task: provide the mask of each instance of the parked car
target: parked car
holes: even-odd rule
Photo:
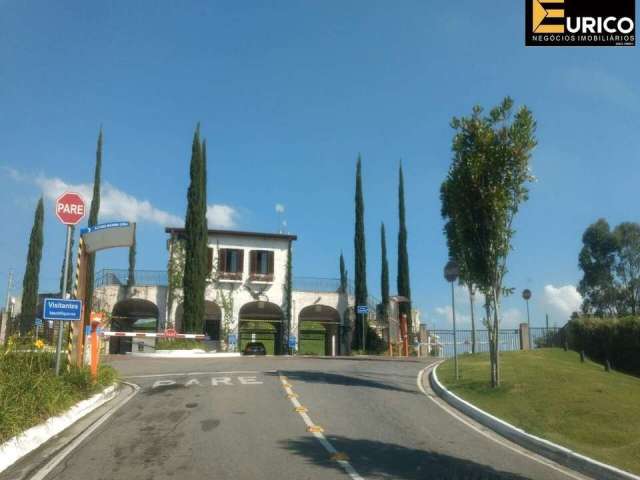
[[[244,355],[266,355],[266,349],[263,343],[259,342],[250,342],[245,346],[244,351]]]

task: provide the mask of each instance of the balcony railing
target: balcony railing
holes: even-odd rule
[[[340,288],[340,279],[336,278],[299,277],[293,277],[293,290],[296,291],[321,292],[338,292]],[[353,286],[350,282],[347,286],[348,293],[352,295],[354,290]]]
[[[168,281],[167,272],[160,270],[134,270],[134,286],[168,286]],[[126,286],[128,281],[129,273],[127,269],[102,269],[96,273],[95,280],[95,287],[110,285],[117,285]]]

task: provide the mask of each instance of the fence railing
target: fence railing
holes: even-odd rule
[[[96,273],[95,280],[95,287],[110,285],[119,285],[124,286],[128,284],[129,272],[127,269],[102,269]],[[134,270],[134,285],[139,286],[164,286],[168,285],[168,279],[167,272],[162,270]]]
[[[454,340],[453,330],[430,330],[427,342],[422,342],[427,344],[431,354],[440,357],[448,358],[454,355]],[[560,346],[560,329],[554,328],[530,328],[531,334],[532,348],[537,348],[551,346]],[[499,351],[513,351],[521,349],[520,338],[520,331],[516,329],[500,329],[499,334]],[[472,353],[472,330],[456,330],[456,344],[458,354]],[[489,332],[485,329],[475,331],[475,353],[489,352]]]

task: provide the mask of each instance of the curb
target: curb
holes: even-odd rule
[[[628,472],[578,453],[559,445],[531,434],[484,411],[459,397],[445,388],[438,379],[435,366],[429,376],[431,386],[437,395],[453,407],[504,437],[527,449],[567,467],[591,477],[603,480],[640,480],[640,477]]]
[[[103,391],[77,403],[65,412],[57,416],[49,418],[44,422],[28,429],[0,445],[0,472],[5,470],[17,461],[49,440],[53,437],[67,428],[80,419],[116,396],[117,390],[115,384],[104,389]]]
[[[236,352],[228,352],[210,353],[200,350],[193,351],[191,350],[163,350],[152,353],[146,353],[128,352],[127,355],[132,357],[147,358],[219,358],[240,357],[242,353]]]

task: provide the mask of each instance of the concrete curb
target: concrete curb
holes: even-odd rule
[[[133,357],[148,358],[219,358],[240,357],[242,353],[236,352],[221,352],[209,353],[202,350],[160,350],[153,353],[145,353],[129,352],[126,354]]]
[[[567,467],[591,477],[603,480],[640,480],[640,477],[607,464],[603,463],[541,438],[530,434],[482,410],[459,397],[445,388],[438,380],[436,365],[429,376],[431,386],[438,396],[452,406],[473,419],[519,445],[527,449]]]
[[[0,445],[0,472],[5,470],[21,458],[37,448],[68,427],[103,404],[115,397],[117,390],[114,384],[101,392],[77,403],[68,410],[62,414],[48,419],[43,423],[30,428]]]

